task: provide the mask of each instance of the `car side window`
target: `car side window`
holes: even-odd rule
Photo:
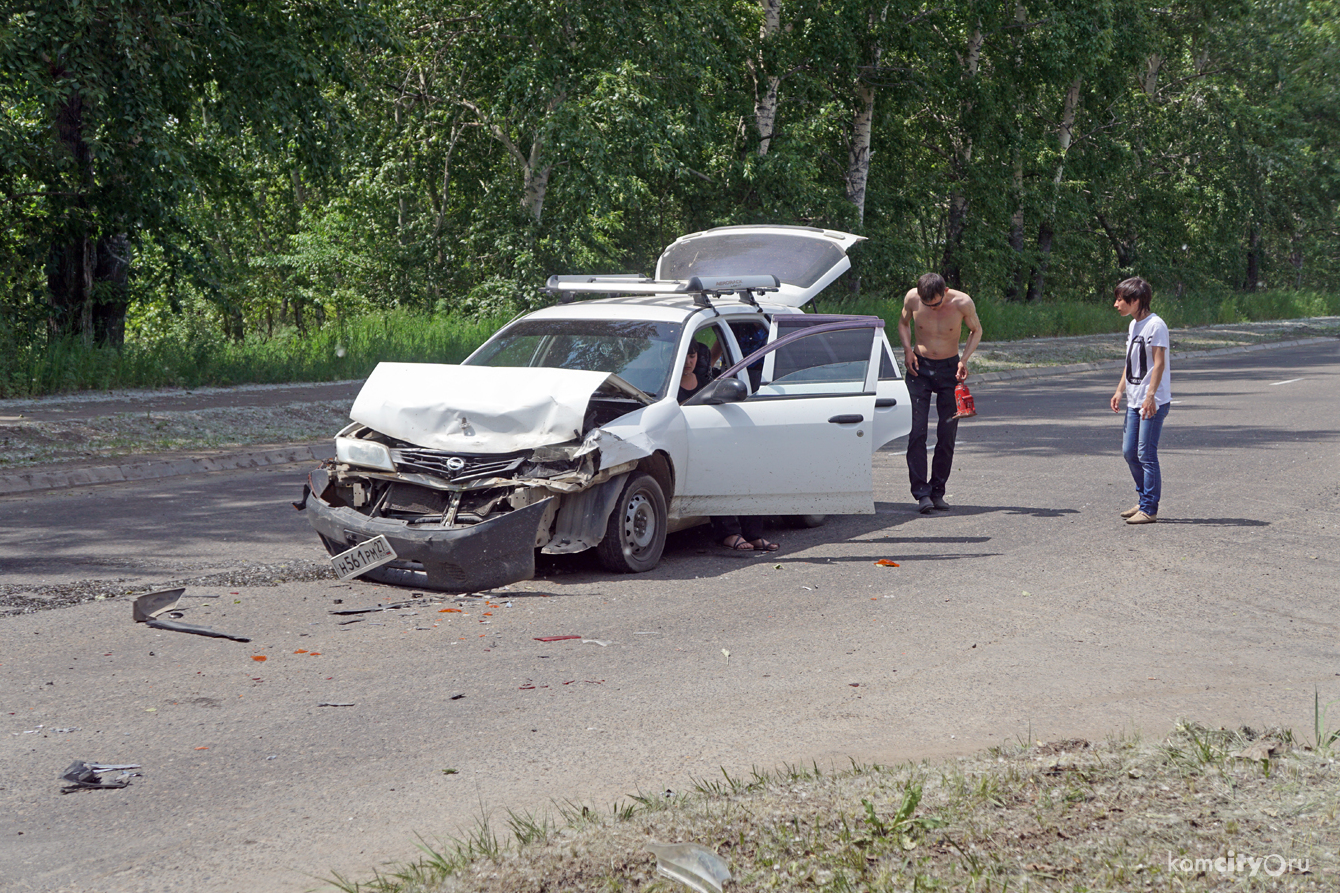
[[[699,329],[693,335],[694,340],[707,347],[708,353],[706,358],[711,370],[709,377],[715,378],[717,373],[736,362],[739,358],[719,328],[719,324],[714,322]]]
[[[887,345],[882,345],[880,352],[880,369],[878,377],[880,381],[895,380],[900,380],[902,377],[891,354],[891,347]]]
[[[773,350],[764,367],[764,379],[751,399],[864,393],[874,333],[869,327],[806,334],[797,340],[782,344]]]

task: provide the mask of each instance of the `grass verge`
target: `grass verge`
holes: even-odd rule
[[[0,321],[0,398],[21,398],[84,390],[117,390],[131,388],[225,386],[248,383],[332,381],[364,378],[379,361],[458,362],[496,330],[506,319],[414,314],[399,310],[326,325],[303,333],[287,329],[267,338],[252,335],[240,342],[224,339],[206,317],[157,319],[132,326],[123,349],[95,348],[70,340],[48,344],[21,338]],[[1190,295],[1177,298],[1156,297],[1155,308],[1173,329],[1221,324],[1340,315],[1340,294],[1274,291],[1243,295]],[[1107,334],[1125,331],[1125,321],[1112,310],[1108,301],[1011,303],[986,298],[977,303],[987,342],[1016,342],[1034,338]],[[823,300],[822,312],[860,313],[884,317],[894,343],[902,298],[871,296],[853,300]]]
[[[637,795],[605,812],[565,802],[553,817],[506,815],[509,833],[501,842],[485,816],[468,835],[435,846],[421,841],[424,857],[359,880],[336,876],[327,883],[346,893],[445,893],[451,891],[633,890],[669,893],[685,888],[656,875],[655,859],[644,849],[649,842],[697,842],[728,862],[733,878],[727,890],[914,891],[1000,891],[1258,890],[1329,891],[1340,885],[1340,780],[1332,747],[1340,733],[1329,732],[1318,700],[1313,741],[1304,743],[1287,730],[1212,730],[1182,721],[1166,739],[1151,741],[1130,734],[1095,745],[1085,741],[1023,742],[940,764],[858,765],[837,773],[802,767],[698,781],[691,792]]]

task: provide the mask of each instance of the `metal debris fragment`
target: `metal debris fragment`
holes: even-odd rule
[[[140,768],[139,764],[125,764],[119,765],[90,763],[83,761],[75,761],[59,776],[60,780],[70,783],[61,789],[62,794],[84,789],[119,789],[129,786],[130,770]],[[112,771],[122,771],[122,776],[114,781],[104,781],[100,774]]]

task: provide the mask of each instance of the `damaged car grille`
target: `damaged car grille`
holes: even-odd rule
[[[425,448],[411,447],[391,448],[391,456],[398,471],[436,475],[452,481],[481,477],[505,476],[515,472],[525,458],[524,454],[498,457],[463,456]]]

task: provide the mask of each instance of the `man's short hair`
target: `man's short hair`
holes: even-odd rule
[[[917,285],[917,292],[920,299],[924,301],[932,300],[947,292],[947,285],[941,274],[930,272],[920,276]]]
[[[1116,286],[1114,292],[1114,297],[1126,303],[1136,303],[1141,313],[1149,310],[1152,297],[1152,288],[1148,282],[1140,277],[1132,277],[1122,281]]]

